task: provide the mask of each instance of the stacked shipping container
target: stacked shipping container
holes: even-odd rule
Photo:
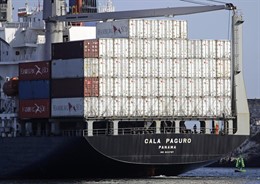
[[[39,62],[21,63],[19,65],[19,100],[20,98],[19,105],[19,114],[20,118],[50,118],[50,61],[40,61]]]
[[[60,43],[54,44],[53,50],[52,71],[52,83],[51,87],[52,105],[52,117],[84,117],[85,107],[87,107],[86,98],[97,98],[99,95],[99,89],[98,66],[99,48],[99,44],[98,40],[86,40],[84,41],[80,41],[65,43]]]
[[[73,58],[71,62],[67,60],[60,61],[54,60],[52,64],[53,69],[52,76],[56,79],[63,71],[67,76],[63,76],[65,84],[57,89],[53,86],[52,94],[56,94],[59,89],[66,90],[72,90],[76,86],[70,85],[67,78],[78,77],[74,75],[87,77],[91,77],[95,82],[88,86],[83,82],[77,85],[81,90],[81,94],[72,97],[85,97],[80,100],[81,113],[75,116],[96,117],[163,117],[167,116],[174,117],[183,116],[202,117],[231,116],[231,69],[230,42],[223,40],[187,40],[187,25],[186,21],[169,20],[124,20],[97,24],[97,37],[100,39],[96,40],[98,57],[91,58],[86,59],[86,55],[78,59]],[[52,99],[57,105],[52,105],[53,116],[74,116],[70,113],[63,113],[62,109],[73,110],[72,104],[59,101]],[[65,59],[60,53],[64,53],[64,47],[60,44],[53,44],[53,59]],[[98,89],[98,94],[84,95],[84,91],[89,91],[91,87],[94,91]],[[82,51],[82,46],[77,47],[67,46],[72,54],[74,50],[80,48]],[[60,96],[67,99],[72,95]],[[69,46],[76,43],[65,43]],[[63,103],[63,107],[55,107]],[[60,70],[62,63],[64,70]],[[54,66],[58,66],[56,71]]]

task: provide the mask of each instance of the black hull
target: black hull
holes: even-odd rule
[[[144,177],[158,175],[177,175],[190,170],[212,163],[225,154],[231,151],[245,140],[247,136],[216,135],[182,134],[148,134],[144,135],[105,136],[82,137],[28,137],[6,138],[0,139],[0,179],[29,178],[74,178],[76,177],[89,178]],[[162,142],[169,138],[177,138],[190,138],[192,143],[178,143],[175,148],[173,143],[169,144],[170,147],[164,147],[165,149],[158,149],[160,145],[158,138],[161,142],[161,146],[168,146]],[[147,139],[152,142],[146,144]]]

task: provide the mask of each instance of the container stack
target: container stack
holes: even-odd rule
[[[50,118],[50,61],[38,61],[40,62],[20,63],[19,66],[19,117],[23,119],[30,118]]]
[[[99,45],[98,40],[87,40],[83,41],[79,41],[63,43],[58,43],[53,45],[52,50],[52,83],[51,85],[52,117],[83,117],[87,107],[87,100],[96,99],[99,95],[99,86],[98,69]]]
[[[96,49],[95,54],[84,55],[84,50],[87,46],[86,41],[53,44],[52,76],[53,80],[52,89],[52,116],[73,116],[72,112],[79,107],[80,113],[76,115],[88,118],[109,118],[162,117],[219,117],[231,115],[231,55],[230,42],[226,40],[188,40],[187,35],[187,21],[167,20],[128,20],[107,22],[97,24],[97,40],[93,41]],[[80,92],[75,94],[76,87]],[[72,99],[79,100],[71,103]],[[75,54],[80,50],[81,54]],[[76,78],[82,82],[76,82]]]
[[[187,56],[187,25],[186,21],[176,20],[138,20],[135,19],[131,20],[116,21],[97,24],[97,36],[100,40],[100,52],[99,73],[101,82],[100,91],[100,96],[104,99],[102,103],[99,107],[99,112],[98,116],[135,117],[168,116],[172,116],[173,111],[172,94],[173,72],[172,59],[174,58],[180,61],[184,60]],[[104,110],[100,108],[105,107]]]

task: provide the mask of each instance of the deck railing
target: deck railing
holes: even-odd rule
[[[227,135],[232,135],[234,131],[234,129],[226,129],[226,131],[222,130],[217,130],[219,131],[212,129],[200,128],[195,130],[191,129],[184,129],[177,127],[167,127],[161,128],[158,130],[157,131],[155,127],[150,128],[134,127],[130,128],[126,128],[110,129],[95,129],[89,130],[87,129],[83,130],[83,135],[86,136],[92,136],[111,135],[130,135],[149,134],[175,134],[173,133],[180,134],[206,134]],[[175,130],[179,129],[178,130],[178,131]],[[114,133],[117,132],[116,134]]]

